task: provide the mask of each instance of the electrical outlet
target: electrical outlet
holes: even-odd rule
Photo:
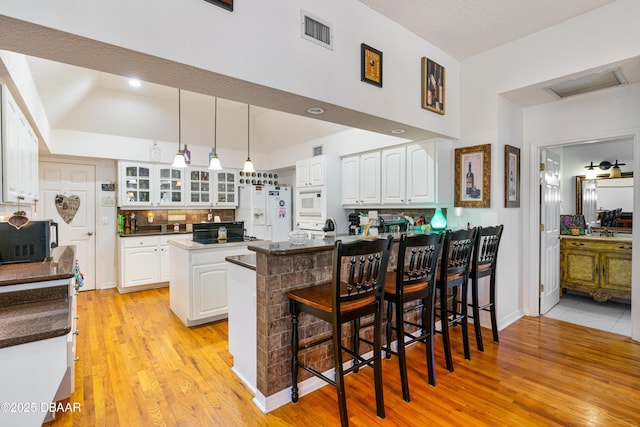
[[[210,212],[207,216],[207,220],[210,221],[211,221],[213,217],[211,213]]]

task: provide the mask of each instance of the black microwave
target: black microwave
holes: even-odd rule
[[[0,264],[5,264],[23,262],[41,262],[51,257],[51,249],[58,246],[58,224],[50,220],[44,221],[31,221],[18,229],[6,222],[0,224]],[[52,236],[55,232],[55,241],[52,241]]]

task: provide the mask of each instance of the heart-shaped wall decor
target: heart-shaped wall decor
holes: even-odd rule
[[[57,211],[64,221],[68,224],[72,221],[76,214],[79,208],[80,204],[80,198],[77,196],[72,196],[56,195],[55,200],[55,204]]]

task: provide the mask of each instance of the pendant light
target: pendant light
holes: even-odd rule
[[[183,153],[180,148],[181,146],[181,91],[182,90],[178,89],[178,113],[179,118],[178,123],[179,134],[178,137],[178,151],[175,156],[173,162],[171,166],[175,168],[186,168],[186,164]]]
[[[247,114],[248,118],[247,123],[248,135],[247,139],[248,153],[248,157],[244,164],[243,171],[246,175],[246,173],[251,173],[255,172],[255,169],[253,163],[250,158],[250,106],[248,103],[247,108]]]
[[[217,155],[217,97],[215,98],[214,117],[214,145],[211,153],[210,154],[210,162],[208,168],[210,170],[222,170],[221,163]]]

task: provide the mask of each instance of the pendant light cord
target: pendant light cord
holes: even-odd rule
[[[215,98],[214,111],[214,155],[218,156],[217,155],[217,97]]]
[[[250,106],[248,103],[248,109],[247,107],[248,115],[248,121],[247,119],[248,127],[247,125],[248,131],[248,159],[250,159]]]
[[[181,91],[179,88],[179,130],[178,147],[178,151],[181,151]]]

